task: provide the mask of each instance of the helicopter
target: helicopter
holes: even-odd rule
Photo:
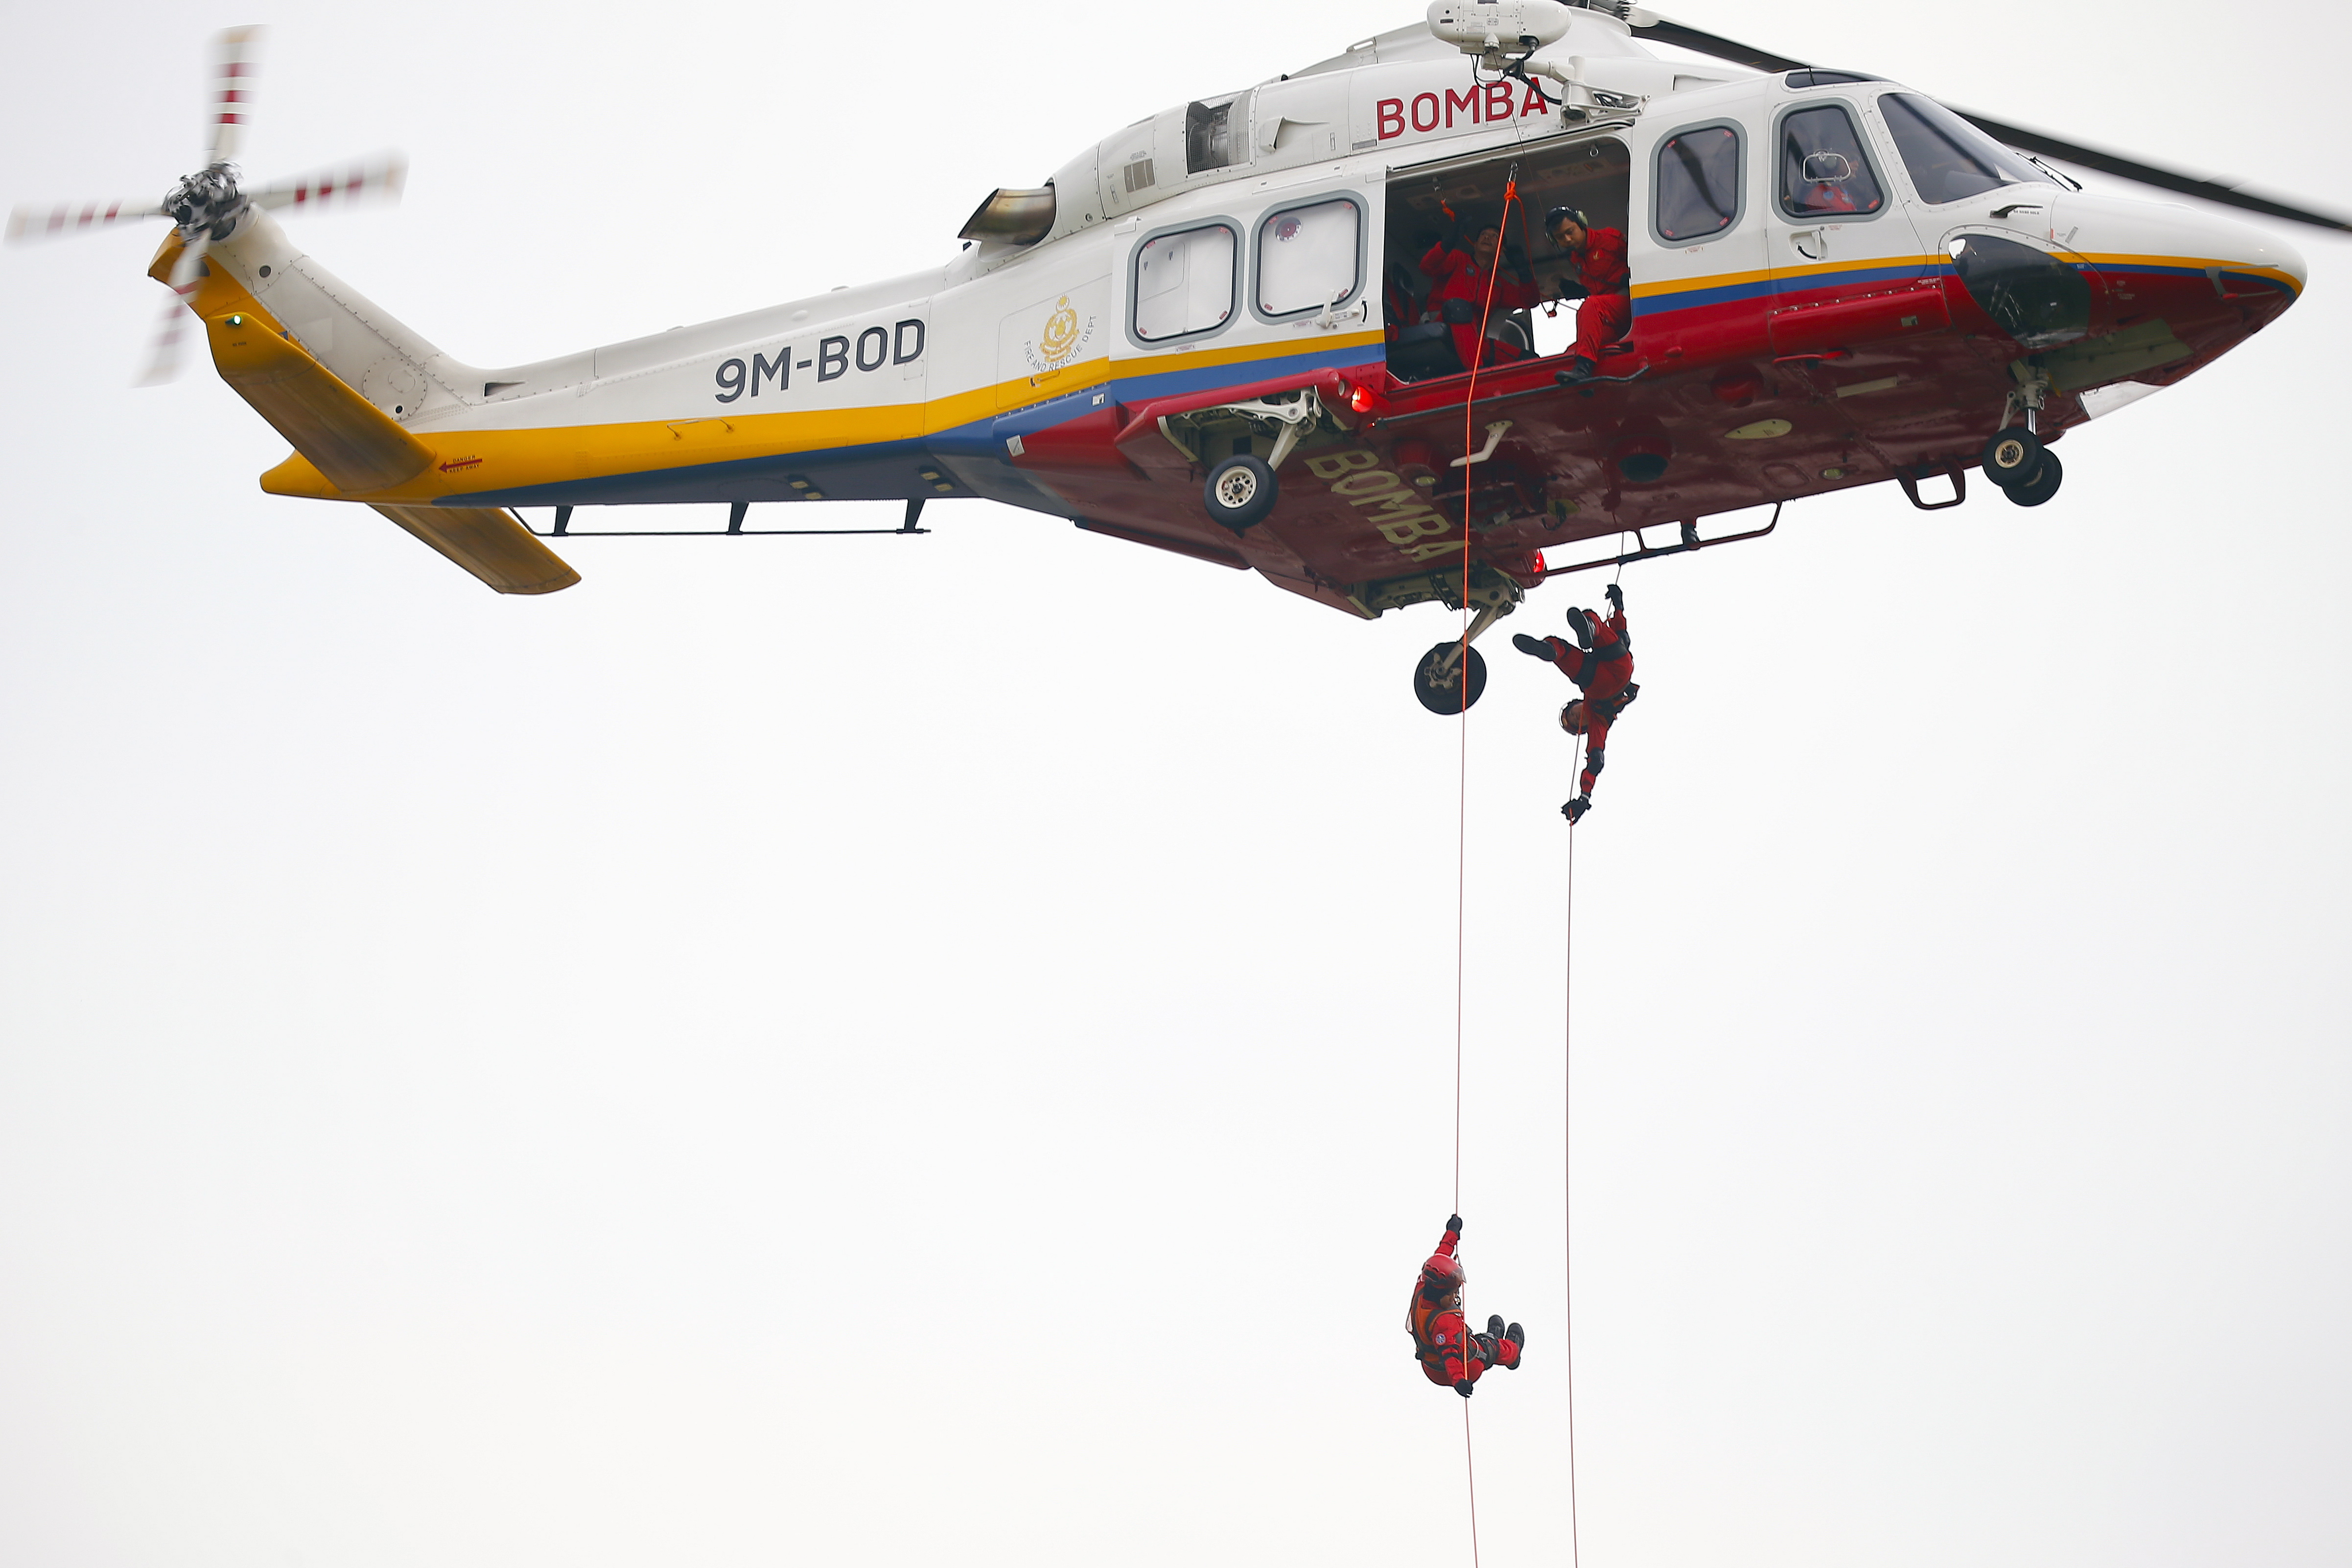
[[[580,507],[719,502],[740,533],[752,504],[903,500],[908,533],[931,500],[978,497],[1068,519],[1079,529],[1242,571],[1362,620],[1433,601],[1469,617],[1414,667],[1414,694],[1433,712],[1465,711],[1486,679],[1475,639],[1549,576],[1767,536],[1787,501],[1887,482],[1925,510],[1961,504],[1970,468],[2021,506],[2047,503],[2064,479],[2056,446],[2067,430],[2195,373],[2288,310],[2309,275],[2294,248],[2213,205],[2344,232],[2352,221],[1943,104],[1900,83],[1759,50],[1613,0],[1437,0],[1423,17],[1291,73],[1152,113],[1083,150],[1038,187],[996,189],[974,209],[944,266],[527,365],[479,368],[448,355],[296,247],[272,214],[398,193],[397,157],[247,190],[233,159],[249,103],[257,28],[221,35],[206,163],[162,201],[17,210],[8,237],[32,240],[152,216],[173,223],[148,270],[174,291],[152,380],[167,374],[185,305],[201,327],[218,374],[294,447],[260,482],[272,494],[366,503],[499,593],[549,594],[581,580],[553,549]],[[1588,376],[1563,376],[1529,308],[1486,311],[1469,365],[1414,261],[1448,235],[1494,227],[1531,274],[1564,268],[1542,216],[1564,207],[1626,237],[1633,323]],[[2199,199],[2200,206],[2085,192],[2062,163]],[[1769,505],[1773,521],[1707,539],[1702,523]],[[1548,559],[1571,546],[1631,535],[1634,548],[1572,563]]]

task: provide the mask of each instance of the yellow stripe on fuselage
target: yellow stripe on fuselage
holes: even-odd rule
[[[986,421],[1027,405],[1101,386],[1113,379],[1108,355],[1072,364],[1051,376],[1017,378],[919,403],[836,410],[751,414],[718,407],[709,414],[666,420],[509,429],[423,429],[415,434],[436,452],[436,462],[423,476],[364,499],[411,501],[767,458],[806,455],[927,437]],[[1297,355],[1300,345],[1276,342],[1119,362],[1122,374],[1152,375]],[[297,458],[265,476],[264,488],[274,493],[356,500],[331,486],[307,461]],[[1380,342],[1383,334],[1376,330],[1318,339],[1317,352]]]

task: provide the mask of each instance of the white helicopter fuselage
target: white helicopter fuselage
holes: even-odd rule
[[[1652,58],[1612,16],[1576,12],[1569,35],[1544,52],[1567,85],[1564,107],[1527,79],[1492,79],[1423,28],[1372,38],[1303,73],[1169,110],[1101,140],[1051,181],[1052,223],[1026,243],[982,237],[940,268],[522,366],[471,367],[432,346],[305,256],[266,213],[252,212],[207,252],[214,280],[197,301],[225,373],[230,316],[297,348],[428,452],[431,461],[390,484],[355,490],[299,454],[264,479],[280,492],[406,509],[982,496],[1103,526],[1104,531],[1249,567],[1306,595],[1363,615],[1410,599],[1378,585],[1428,571],[1417,535],[1359,529],[1344,501],[1232,541],[1197,517],[1200,470],[1267,391],[1313,385],[1307,443],[1362,439],[1381,416],[1434,405],[1456,411],[1469,390],[1392,373],[1403,313],[1395,282],[1452,200],[1483,203],[1541,274],[1562,265],[1541,237],[1538,186],[1576,191],[1597,222],[1623,228],[1636,321],[1628,348],[1662,399],[1676,375],[1703,372],[1727,409],[1727,369],[1852,416],[1873,415],[1889,431],[1958,410],[1983,436],[2008,421],[2021,395],[2054,433],[2095,410],[2065,401],[2133,377],[2182,374],[2255,329],[2300,292],[2305,266],[2291,247],[2238,222],[2172,203],[2089,195],[2053,175],[1953,195],[1922,189],[1882,101],[1898,85],[1842,73],[1757,74]],[[1532,584],[1517,548],[1589,536],[1926,468],[1928,448],[1874,445],[1865,417],[1825,465],[1815,457],[1643,492],[1607,449],[1586,475],[1559,444],[1523,454],[1517,496],[1491,534],[1500,571]],[[1959,390],[1885,346],[1934,334],[1979,339],[1954,318],[1955,260],[1971,237],[2020,246],[2094,282],[2096,319],[2039,345],[2030,374],[1990,364],[1986,386]],[[1705,131],[1738,146],[1717,228],[1678,233],[1664,184]],[[1841,210],[1800,210],[1790,117],[1833,108],[1858,141],[1848,154],[1814,154]],[[1797,419],[1745,420],[1728,435],[1763,449]],[[1261,419],[1234,449],[1287,454]],[[2200,310],[2248,301],[2189,332],[2178,300]],[[1644,417],[1615,411],[1607,439],[1622,446]],[[1676,453],[1697,453],[1692,434],[1660,427]],[[1515,171],[1530,184],[1499,205],[1497,187]],[[1150,410],[1158,431],[1139,447],[1136,422]]]

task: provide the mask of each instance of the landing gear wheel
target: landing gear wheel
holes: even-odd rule
[[[1238,534],[1265,519],[1278,498],[1278,482],[1273,470],[1264,460],[1244,453],[1229,458],[1212,469],[1204,488],[1204,503],[1211,520]]]
[[[1463,650],[1459,640],[1452,640],[1434,646],[1415,668],[1413,679],[1415,695],[1426,710],[1444,716],[1459,715],[1480,699],[1487,677],[1482,655],[1475,647]],[[1448,668],[1445,662],[1460,649],[1463,655]]]
[[[2046,453],[2042,444],[2034,433],[2019,426],[2000,430],[1988,440],[1980,456],[1980,469],[1988,479],[2005,489],[2033,481]]]
[[[2032,479],[2024,483],[2008,487],[2005,493],[2011,501],[2021,506],[2032,507],[2041,505],[2056,494],[2063,480],[2063,468],[2057,454],[2044,450],[2042,454],[2040,468]]]

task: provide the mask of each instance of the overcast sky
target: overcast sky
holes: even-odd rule
[[[1411,1362],[1402,1298],[1450,1206],[1457,732],[1411,700],[1411,662],[1456,622],[1431,606],[1360,626],[1249,578],[971,500],[933,508],[928,538],[574,542],[575,590],[500,599],[365,510],[260,496],[284,443],[203,367],[167,391],[129,390],[160,300],[145,231],[0,256],[13,328],[0,342],[9,498],[0,509],[0,1560],[31,1568],[592,1568],[793,1563],[1466,1563],[1460,1405]],[[1575,1145],[1581,1543],[1597,1568],[2331,1565],[2352,1560],[2347,816],[2347,244],[2300,234],[2312,287],[2276,327],[2185,384],[2069,437],[2057,500],[1915,513],[1890,486],[1791,507],[1776,538],[1627,574],[1643,689],[1577,845]],[[362,6],[283,4],[263,17],[164,5],[8,6],[1,202],[154,195],[195,163],[206,34],[248,19],[273,24],[247,166],[260,178],[394,144],[414,161],[397,212],[299,221],[298,243],[455,355],[508,364],[937,263],[974,202],[1157,108],[1310,63],[1415,6]],[[1474,1401],[1485,1561],[1564,1562],[1561,684],[1497,637],[1489,694],[1469,719],[1466,1237],[1472,1308],[1525,1321],[1528,1365]],[[2243,36],[2210,7],[1689,4],[1685,20],[2055,130],[2352,208],[2339,109],[2346,25],[2318,9]],[[1506,630],[1554,630],[1591,577],[1549,585]]]

